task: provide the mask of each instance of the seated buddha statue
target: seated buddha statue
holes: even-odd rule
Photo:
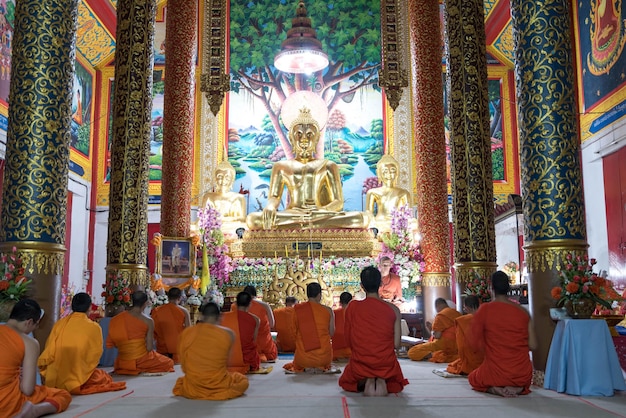
[[[366,194],[366,209],[371,218],[370,228],[377,228],[379,234],[391,231],[392,211],[400,208],[404,206],[411,206],[411,196],[410,192],[402,188],[396,186],[399,169],[399,164],[392,155],[384,154],[377,164],[377,176],[382,186],[368,190]],[[409,226],[412,231],[417,231],[417,219],[412,219]]]
[[[320,135],[320,129],[317,121],[312,117],[309,109],[303,107],[290,125],[288,137],[294,151],[294,159],[282,160],[274,163],[270,178],[267,203],[262,212],[251,212],[247,218],[247,224],[250,230],[337,228],[367,228],[369,221],[368,215],[361,212],[348,212],[343,210],[344,201],[340,174],[337,163],[324,159],[317,159],[314,154]],[[288,192],[287,207],[283,210],[278,211],[285,187]]]
[[[207,193],[202,207],[212,207],[218,211],[221,215],[222,227],[222,232],[226,235],[235,235],[238,228],[246,228],[246,203],[245,198],[242,194],[231,191],[235,178],[236,172],[233,166],[227,161],[223,161],[218,164],[215,173],[215,179],[216,191]]]

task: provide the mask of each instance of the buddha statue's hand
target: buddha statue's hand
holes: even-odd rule
[[[275,222],[277,210],[271,205],[268,204],[263,210],[262,214],[263,220],[263,229],[268,230],[273,228]]]

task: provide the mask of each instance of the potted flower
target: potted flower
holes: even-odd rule
[[[558,301],[557,305],[565,307],[570,318],[590,318],[598,304],[610,309],[611,304],[600,296],[601,289],[605,284],[605,279],[597,275],[593,270],[593,266],[597,263],[595,259],[589,259],[587,255],[581,256],[570,253],[566,255],[566,263],[560,275],[560,285],[552,288],[551,293],[553,298]]]
[[[491,301],[491,294],[490,283],[489,279],[480,275],[474,271],[473,274],[473,279],[467,283],[466,288],[464,293],[467,295],[476,295],[480,299],[480,303],[485,303]]]
[[[106,312],[107,316],[113,316],[120,311],[122,311],[131,304],[131,289],[128,280],[120,274],[116,272],[108,272],[107,275],[106,281],[102,286],[104,290],[101,294],[107,306]]]
[[[25,271],[23,267],[22,260],[17,253],[17,248],[13,246],[11,254],[0,254],[0,322],[6,322],[15,303],[26,296],[32,281],[24,276]]]

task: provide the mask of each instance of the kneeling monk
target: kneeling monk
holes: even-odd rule
[[[437,314],[431,328],[432,334],[430,341],[426,343],[416,345],[410,348],[407,354],[410,359],[415,361],[426,360],[437,363],[447,363],[452,362],[458,358],[458,351],[456,342],[455,319],[462,315],[459,312],[449,307],[445,299],[438,297],[435,301],[435,307]],[[431,323],[427,323],[427,328],[430,324]]]
[[[114,382],[112,378],[106,371],[97,368],[103,349],[101,329],[98,324],[89,319],[88,315],[91,308],[91,297],[86,293],[76,293],[72,299],[71,304],[73,313],[55,323],[46,342],[45,348],[38,361],[40,372],[46,386],[67,390],[73,394],[88,394],[120,390],[126,389],[126,382]]]
[[[154,324],[151,318],[142,313],[148,302],[147,294],[142,291],[135,291],[132,295],[132,308],[115,316],[110,322],[106,345],[109,349],[114,346],[118,348],[118,355],[114,364],[114,373],[128,375],[137,375],[141,373],[153,373],[174,372],[174,364],[173,360],[154,351]]]
[[[201,322],[184,330],[180,337],[178,348],[180,355],[181,366],[184,376],[177,379],[173,391],[174,395],[192,399],[217,400],[227,400],[241,396],[248,388],[248,379],[240,373],[227,371],[227,363],[235,337],[233,332],[229,329],[218,325],[220,315],[220,311],[217,304],[210,302],[201,307]]]
[[[66,410],[72,399],[70,393],[65,390],[36,385],[37,373],[37,361],[40,351],[39,342],[28,335],[38,327],[43,313],[38,303],[31,299],[21,299],[13,308],[6,325],[0,325],[0,380],[0,409],[2,416],[11,417],[16,415],[37,417],[49,414],[58,413]]]
[[[294,355],[294,361],[283,366],[287,371],[296,372],[310,371],[315,372],[327,372],[331,370],[332,352],[331,337],[334,333],[334,319],[332,309],[321,304],[321,287],[319,283],[309,283],[306,289],[308,301],[295,306],[296,341],[296,347]]]
[[[404,377],[394,349],[400,347],[401,339],[401,315],[399,309],[394,305],[381,299],[379,295],[379,289],[381,282],[381,273],[374,267],[367,267],[361,273],[361,286],[366,293],[366,298],[360,301],[352,300],[346,308],[344,329],[346,342],[351,349],[351,356],[339,380],[339,384],[344,390],[352,392],[363,392],[367,396],[384,396],[390,393],[397,393],[402,391],[404,386],[410,383]]]
[[[248,312],[253,297],[248,293],[244,291],[237,294],[236,301],[236,310],[224,314],[222,318],[222,325],[233,331],[235,339],[228,363],[228,370],[232,372],[246,373],[260,369],[260,358],[258,352],[256,343],[260,322],[259,318]]]

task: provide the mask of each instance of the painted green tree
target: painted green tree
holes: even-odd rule
[[[236,92],[245,91],[264,106],[288,158],[293,157],[285,132],[280,128],[279,114],[280,107],[287,97],[294,92],[306,90],[316,93],[326,102],[329,115],[341,100],[350,101],[358,90],[368,87],[378,90],[378,71],[380,63],[380,0],[307,1],[307,14],[310,19],[324,50],[328,54],[330,63],[327,69],[312,75],[283,73],[273,67],[273,59],[278,52],[295,15],[297,2],[284,0],[263,0],[259,1],[235,0],[230,3],[230,57],[231,91]]]

